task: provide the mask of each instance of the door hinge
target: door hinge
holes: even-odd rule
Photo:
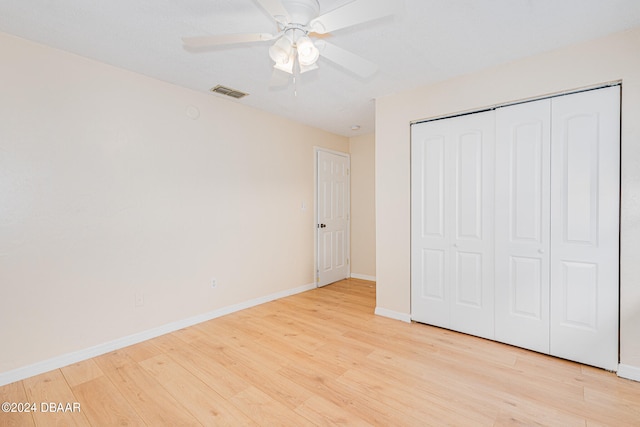
[[[348,257],[346,260],[347,265],[351,264],[350,263],[350,261]]]

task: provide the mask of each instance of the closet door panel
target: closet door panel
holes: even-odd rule
[[[449,126],[445,120],[412,127],[412,254],[411,269],[412,295],[411,299],[412,309],[412,318],[417,321],[443,327],[450,327],[450,290],[448,284],[450,280],[450,244],[448,210],[447,203],[450,203],[447,196],[450,184],[448,176],[448,163],[450,155],[449,138]]]
[[[445,280],[448,276],[447,271],[448,263],[445,261],[447,257],[446,251],[441,249],[422,249],[421,274],[423,278],[419,294],[421,299],[430,299],[434,301],[443,302],[447,301],[448,291]]]
[[[565,117],[558,120],[563,132],[556,134],[562,157],[562,175],[557,177],[562,183],[564,190],[562,200],[562,217],[563,243],[583,245],[590,247],[596,246],[598,205],[598,186],[599,172],[598,168],[600,137],[598,130],[599,118],[596,112],[587,113],[569,114]]]
[[[524,257],[512,256],[508,258],[510,262],[508,269],[510,282],[508,287],[509,293],[509,313],[514,316],[518,316],[538,322],[544,321],[543,311],[543,300],[548,289],[540,285],[545,283],[544,276],[544,260],[534,257]],[[542,344],[540,351],[548,351],[543,349],[548,348],[548,344]]]
[[[551,354],[615,371],[618,361],[619,248],[619,149],[620,145],[619,122],[619,86],[552,99],[552,128],[553,148],[551,160],[553,186],[552,191],[551,314]]]
[[[480,242],[483,237],[483,214],[482,209],[485,203],[483,197],[486,192],[483,186],[483,166],[486,167],[483,160],[483,150],[486,145],[481,129],[458,135],[455,150],[456,161],[455,170],[456,175],[455,180],[456,184],[455,193],[455,235],[457,240],[472,241]]]
[[[493,338],[493,178],[494,112],[488,112],[413,125],[412,133],[412,320],[453,329],[489,338]]]
[[[481,309],[483,305],[482,296],[482,289],[483,285],[482,274],[482,254],[457,251],[455,262],[455,304]]]
[[[549,229],[550,211],[549,201],[550,181],[549,173],[550,150],[550,100],[543,100],[499,109],[496,113],[496,163],[495,298],[495,335],[497,340],[544,353],[549,353]]]
[[[451,247],[452,272],[451,277],[452,300],[451,311],[452,327],[459,331],[488,338],[494,338],[493,247],[493,205],[494,201],[493,180],[495,133],[495,112],[485,112],[455,118],[451,120],[452,150],[452,161],[449,169],[453,175],[453,191],[451,195],[453,224]]]

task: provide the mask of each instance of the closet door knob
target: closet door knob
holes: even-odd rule
[[[543,254],[545,253],[545,250],[543,249],[538,249],[538,253]]]

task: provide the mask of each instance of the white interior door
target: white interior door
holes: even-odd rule
[[[494,111],[413,125],[412,130],[412,227],[414,231],[412,238],[412,316],[414,320],[489,338],[493,337],[493,194]]]
[[[495,278],[495,337],[499,341],[545,353],[549,353],[549,307],[550,195],[550,180],[551,100],[547,99],[498,109],[496,113],[496,137]]]
[[[618,369],[619,256],[620,94],[620,86],[608,88],[555,98],[552,103],[552,135],[551,172],[553,185],[551,189],[551,353],[561,357],[611,370]]]
[[[349,256],[349,156],[328,151],[318,150],[317,155],[317,229],[317,286],[323,286],[348,277],[350,273]]]

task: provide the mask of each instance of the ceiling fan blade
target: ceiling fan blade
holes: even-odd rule
[[[223,45],[243,43],[267,41],[274,39],[274,35],[267,33],[247,33],[243,34],[230,34],[210,36],[188,37],[182,39],[185,46],[191,48],[199,48]]]
[[[321,56],[341,66],[359,76],[363,78],[367,78],[374,74],[378,69],[377,65],[368,60],[330,43],[323,40],[317,40],[315,44],[319,51]]]
[[[284,24],[290,21],[289,13],[288,12],[280,0],[256,0],[262,7],[266,11],[273,17],[276,21]]]
[[[309,25],[316,33],[323,34],[354,25],[391,15],[394,13],[398,5],[397,1],[395,4],[390,0],[356,0],[312,20]]]

